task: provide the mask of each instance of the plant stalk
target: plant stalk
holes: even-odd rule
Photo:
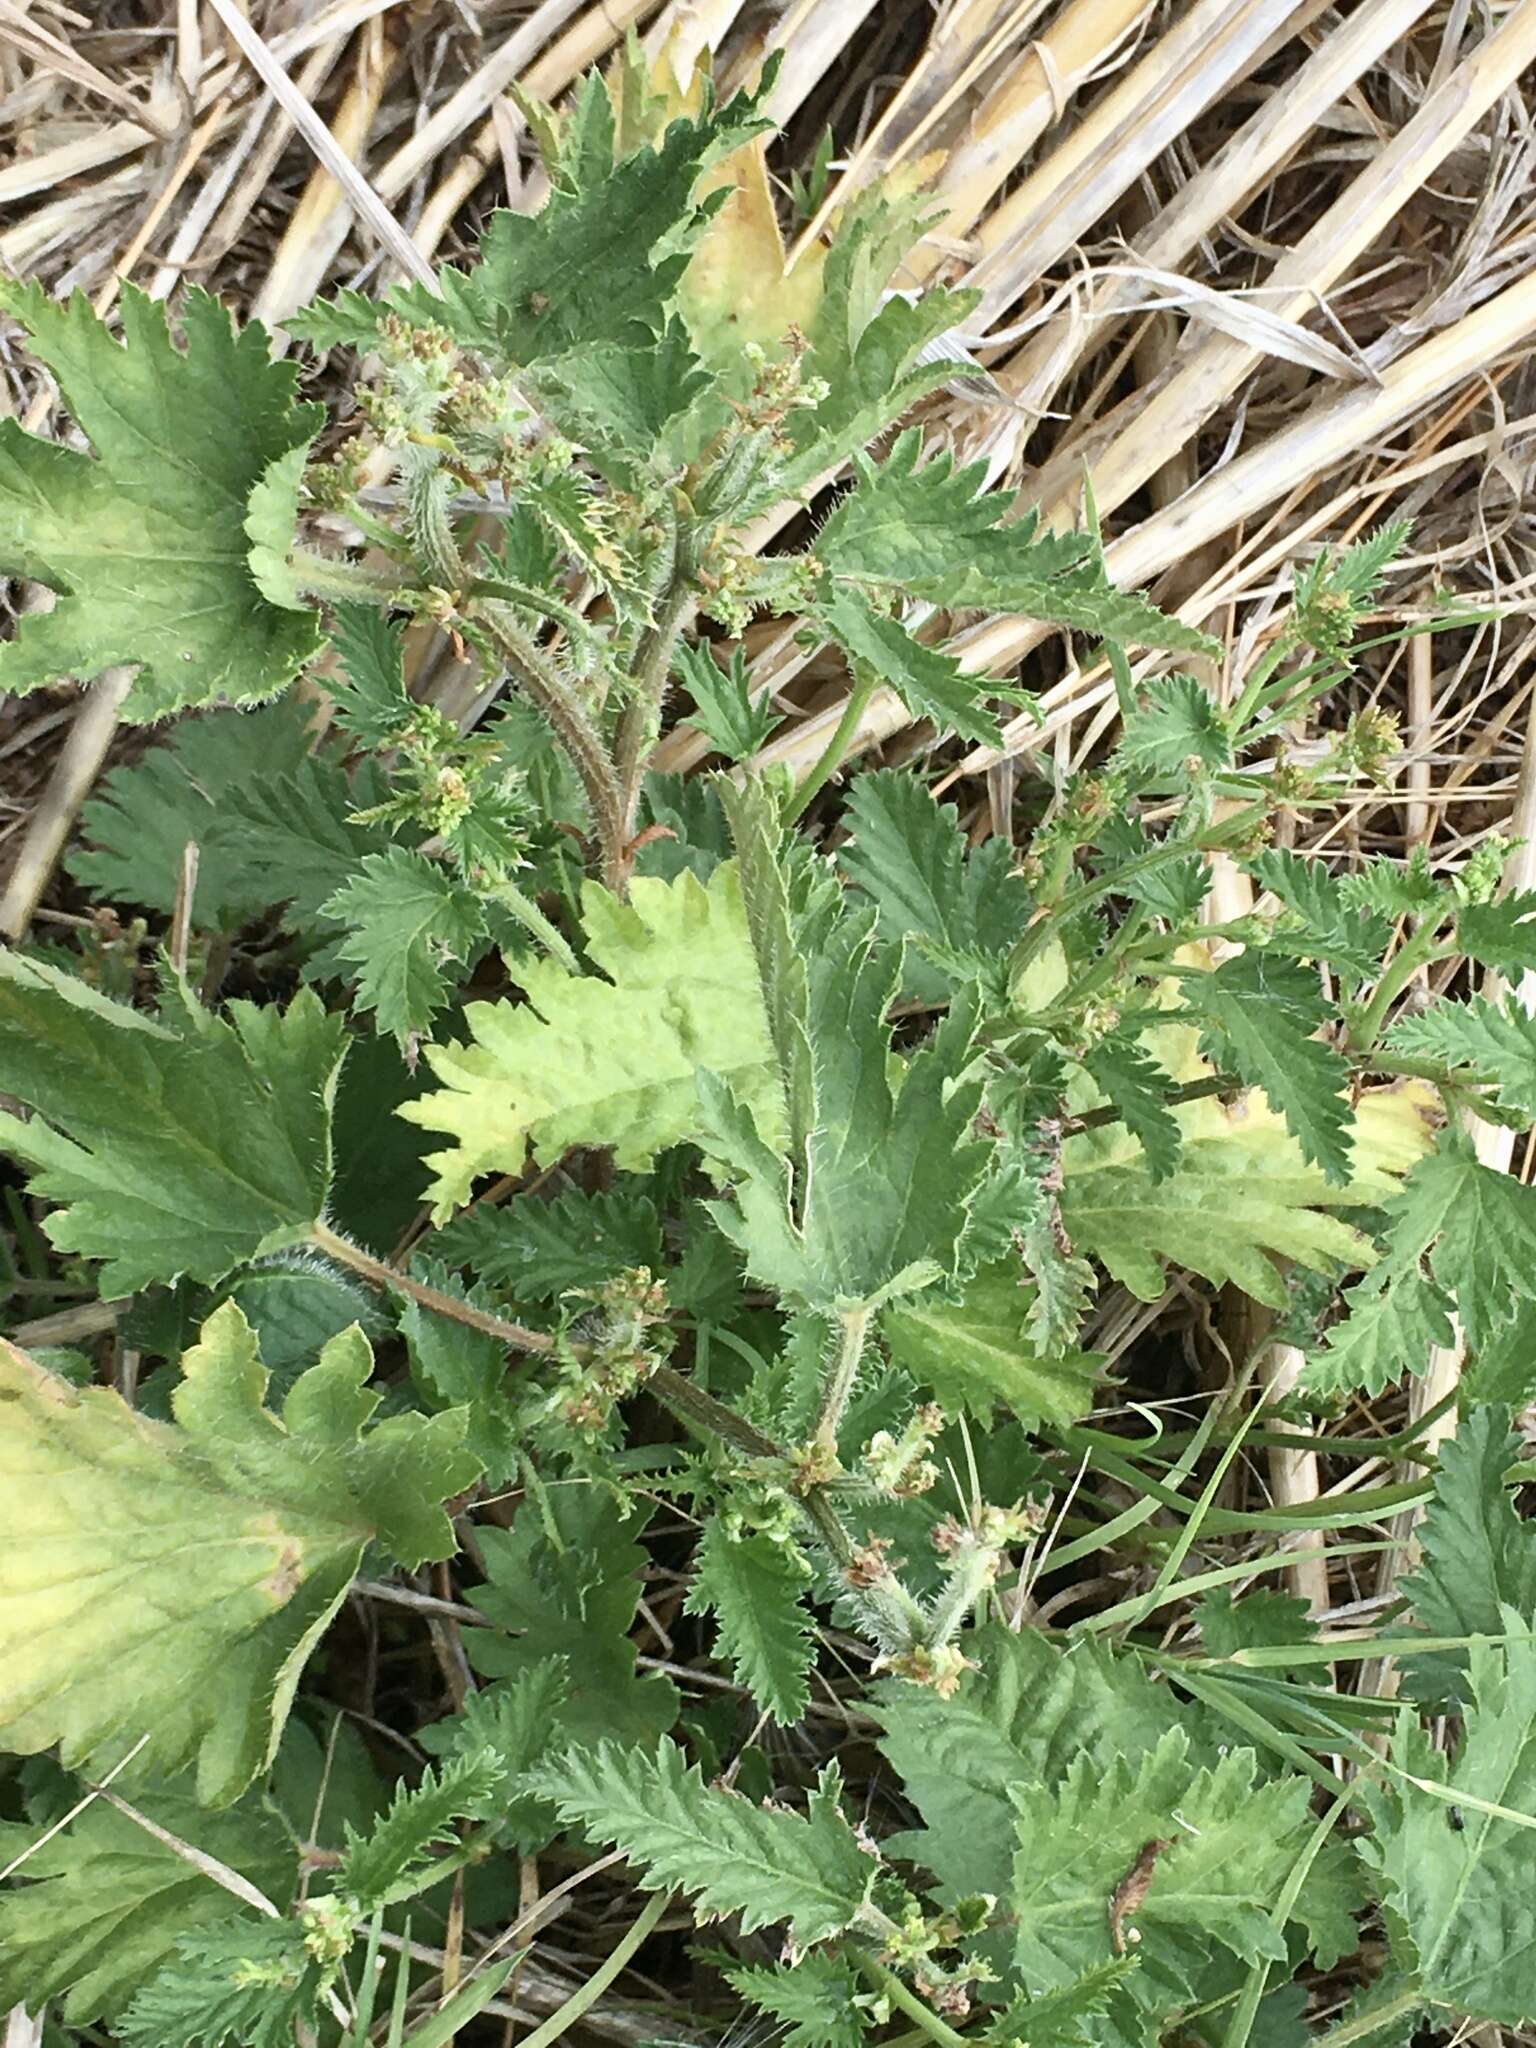
[[[839,1428],[854,1386],[867,1339],[871,1310],[863,1306],[841,1312],[839,1317],[840,1337],[837,1352],[825,1381],[814,1439],[818,1447],[836,1455]]]
[[[367,1253],[330,1229],[323,1221],[315,1223],[309,1241],[327,1257],[349,1268],[378,1288],[396,1291],[423,1307],[496,1338],[513,1348],[525,1352],[549,1355],[556,1351],[556,1339],[548,1333],[536,1330],[478,1308],[419,1281]]]
[[[614,768],[600,735],[574,693],[504,604],[487,602],[479,615],[516,680],[542,711],[573,762],[588,799],[597,832],[604,878],[609,887],[622,894],[626,872],[623,798]]]
[[[841,717],[823,752],[808,772],[806,779],[787,806],[784,820],[788,825],[797,822],[820,792],[831,780],[841,766],[877,685],[877,679],[872,670],[865,669],[856,674]]]

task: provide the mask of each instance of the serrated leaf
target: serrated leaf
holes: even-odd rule
[[[1396,1357],[1396,1377],[1405,1369],[1423,1371],[1426,1341],[1446,1345],[1452,1340],[1449,1313],[1452,1300],[1472,1347],[1479,1351],[1497,1336],[1521,1302],[1536,1299],[1536,1196],[1512,1176],[1483,1165],[1466,1140],[1448,1134],[1414,1169],[1400,1193],[1388,1205],[1389,1223],[1384,1256],[1373,1272],[1346,1297],[1351,1313],[1330,1331],[1327,1348],[1310,1363],[1306,1377],[1311,1388],[1374,1384]]]
[[[1182,779],[1191,760],[1208,773],[1231,766],[1234,758],[1231,738],[1222,711],[1209,690],[1191,676],[1178,673],[1148,679],[1141,687],[1142,702],[1126,716],[1119,753],[1130,766],[1160,778]]]
[[[933,1293],[914,1303],[894,1303],[882,1313],[881,1326],[892,1359],[952,1412],[963,1411],[984,1422],[991,1420],[998,1405],[1011,1411],[1027,1428],[1067,1425],[1092,1409],[1103,1363],[1100,1355],[1038,1346],[1028,1334],[1033,1292],[1016,1266],[993,1265],[967,1279],[958,1302]]]
[[[543,414],[584,449],[595,469],[621,488],[636,489],[649,476],[677,472],[697,451],[705,432],[695,424],[690,432],[688,414],[716,386],[716,379],[707,371],[678,321],[669,321],[660,334],[633,344],[602,342],[562,354],[532,380]]]
[[[1308,1360],[1305,1377],[1308,1391],[1324,1399],[1359,1390],[1374,1399],[1408,1372],[1423,1375],[1433,1348],[1452,1346],[1455,1337],[1450,1294],[1416,1265],[1404,1268],[1395,1263],[1379,1265],[1347,1294],[1348,1314],[1328,1329],[1325,1346]]]
[[[220,806],[232,791],[251,779],[253,761],[267,777],[298,772],[308,751],[311,709],[294,696],[246,714],[230,711],[179,721],[167,739],[105,777],[80,817],[83,843],[65,856],[70,873],[100,900],[122,906],[137,905],[169,916],[176,904],[187,842],[198,845],[199,861],[192,911],[196,930],[230,932],[274,902],[260,876],[251,872],[240,845],[219,835]]]
[[[411,1896],[431,1882],[433,1851],[454,1839],[455,1823],[462,1819],[493,1820],[499,1808],[507,1768],[496,1751],[488,1748],[454,1753],[436,1767],[428,1765],[416,1786],[397,1784],[391,1806],[364,1837],[347,1826],[346,1845],[337,1875],[338,1885],[365,1914]]]
[[[582,891],[588,955],[601,973],[574,977],[550,959],[518,963],[528,1003],[472,1003],[465,1012],[471,1044],[429,1047],[426,1057],[443,1087],[400,1109],[409,1121],[452,1135],[455,1146],[430,1157],[439,1219],[468,1197],[475,1176],[490,1171],[521,1173],[529,1148],[546,1164],[574,1145],[609,1145],[622,1168],[646,1168],[657,1153],[702,1129],[695,1075],[706,1066],[731,1076],[771,1129],[778,1130],[783,1112],[757,972],[734,868],[724,866],[703,886],[688,872],[669,883],[637,877],[625,904],[590,881]]]
[[[0,305],[23,321],[32,351],[52,370],[95,455],[27,435],[14,421],[0,421],[0,568],[42,580],[60,594],[55,609],[25,616],[15,639],[0,649],[0,693],[25,691],[74,676],[87,680],[114,665],[132,665],[140,671],[122,704],[124,717],[146,721],[220,698],[249,703],[276,694],[323,645],[316,613],[269,602],[253,576],[246,522],[253,494],[272,464],[309,446],[324,416],[321,406],[293,404],[297,371],[270,359],[266,332],[254,322],[238,333],[225,308],[198,287],[188,291],[182,313],[186,347],[174,346],[163,307],[129,284],[123,291],[123,344],[116,342],[82,293],[59,305],[37,285],[0,283]]]
[[[1277,927],[1277,943],[1336,967],[1352,985],[1378,976],[1391,940],[1391,923],[1384,913],[1371,907],[1351,904],[1341,883],[1319,858],[1302,856],[1288,849],[1266,848],[1244,864],[1263,888],[1275,894],[1291,915]]]
[[[1206,1769],[1193,1765],[1183,1730],[1173,1730],[1140,1762],[1121,1758],[1099,1770],[1087,1756],[1074,1761],[1060,1789],[1014,1788],[1019,1841],[1011,1903],[1018,1917],[1016,1960],[1028,1983],[1047,1989],[1071,1984],[1115,1954],[1111,1902],[1152,1841],[1159,1842],[1145,1897],[1127,1913],[1121,1939],[1134,1927],[1140,1933],[1139,1964],[1114,2004],[1131,2006],[1149,2027],[1198,2000],[1202,1976],[1222,1948],[1245,1963],[1286,1960],[1286,1944],[1272,1914],[1311,1825],[1309,1780],[1293,1777],[1256,1783],[1253,1751],[1237,1750]],[[1336,1955],[1354,1946],[1355,1929],[1346,1914],[1329,1941]]]
[[[504,366],[546,363],[568,351],[610,344],[643,347],[664,329],[667,309],[708,215],[693,197],[706,168],[759,129],[754,99],[740,94],[723,108],[673,122],[655,148],[641,147],[597,176],[590,158],[580,187],[558,182],[541,212],[530,215],[498,210],[487,225],[473,271],[443,270],[439,295],[418,284],[399,287],[374,304],[347,292],[285,322],[291,332],[325,347],[340,341],[367,346],[387,309],[419,325],[435,325]]]
[[[354,1007],[375,1014],[379,1030],[391,1033],[403,1043],[426,1031],[452,994],[446,963],[465,964],[486,932],[479,899],[439,864],[399,846],[366,857],[352,878],[318,907],[319,917],[348,928],[335,949],[341,959],[360,968]]]
[[[1082,1055],[1082,1064],[1109,1103],[1119,1110],[1127,1127],[1142,1145],[1154,1184],[1176,1171],[1182,1151],[1182,1131],[1168,1104],[1170,1084],[1166,1073],[1133,1036],[1125,1035],[1108,1037]]]
[[[1182,985],[1187,1003],[1203,1020],[1202,1049],[1210,1059],[1237,1072],[1245,1082],[1262,1089],[1270,1102],[1282,1112],[1305,1157],[1338,1184],[1348,1179],[1351,1153],[1347,1066],[1337,1053],[1311,1035],[1331,1014],[1314,972],[1282,954],[1251,947],[1209,972],[1187,972]]]
[[[1202,855],[1197,851],[1177,852],[1172,843],[1155,840],[1135,814],[1125,812],[1110,816],[1100,825],[1094,843],[1100,857],[1094,863],[1097,875],[1114,878],[1113,894],[1143,904],[1177,929],[1196,919],[1210,889],[1210,872]],[[1156,861],[1137,870],[1131,866],[1156,853]]]
[[[913,298],[885,292],[887,282],[931,215],[927,201],[917,198],[889,199],[877,191],[856,200],[825,258],[818,304],[808,327],[804,374],[824,381],[828,396],[812,410],[793,413],[786,427],[794,446],[773,480],[778,491],[796,496],[864,447],[924,395],[953,377],[953,363],[922,359],[925,349],[962,321],[977,295],[934,288]]]
[[[784,1923],[798,1947],[824,1940],[853,1925],[866,1905],[879,1865],[860,1843],[839,1810],[836,1766],[827,1767],[804,1815],[778,1807],[758,1807],[740,1795],[707,1786],[676,1745],[664,1737],[656,1751],[622,1750],[608,1742],[537,1769],[533,1775],[536,1788],[555,1801],[566,1824],[579,1825],[592,1838],[621,1847],[649,1889],[676,1888],[695,1898],[704,1915],[739,1915],[743,1934]]]
[[[284,1012],[232,1003],[228,1022],[198,1008],[191,996],[162,1024],[93,993],[85,984],[12,952],[0,954],[0,1088],[38,1112],[29,1119],[0,1115],[0,1146],[32,1167],[32,1191],[59,1205],[44,1224],[56,1247],[104,1262],[99,1284],[109,1299],[179,1275],[215,1282],[240,1263],[306,1239],[324,1207],[330,1173],[329,1111],[344,1046],[344,1026],[305,991]]]
[[[1380,1780],[1362,1779],[1359,1793],[1374,1825],[1359,1847],[1383,1887],[1397,1960],[1434,2004],[1517,2028],[1536,2017],[1536,1907],[1528,1880],[1536,1805],[1536,1652],[1525,1618],[1507,1610],[1503,1625],[1515,1636],[1503,1647],[1476,1640],[1469,1651],[1472,1705],[1465,1717],[1465,1735],[1453,1761],[1423,1733],[1410,1709],[1400,1715],[1388,1762],[1397,1768]],[[1523,1817],[1525,1824],[1485,1810],[1491,1805]]]
[[[220,2048],[234,2040],[243,2048],[288,2048],[299,2026],[313,2022],[320,1977],[301,1930],[294,1920],[259,1918],[249,1914],[193,1933],[177,1942],[175,1955],[140,1992],[114,2032],[133,2048]]]
[[[1481,995],[1462,1003],[1440,1002],[1421,1014],[1400,1019],[1387,1036],[1390,1049],[1468,1069],[1492,1087],[1499,1103],[1523,1115],[1536,1117],[1536,1017],[1514,998],[1497,1005]]]
[[[1426,850],[1419,844],[1406,861],[1377,860],[1361,870],[1340,878],[1340,892],[1350,906],[1372,910],[1392,919],[1407,917],[1416,919],[1433,918],[1437,925],[1455,908],[1455,899],[1450,889],[1438,882],[1430,871]]]
[[[331,637],[340,663],[340,673],[326,678],[326,686],[335,704],[337,722],[362,745],[373,747],[387,745],[415,710],[405,679],[403,634],[379,606],[348,603],[335,606]]]
[[[0,1732],[7,1747],[28,1754],[59,1743],[64,1762],[103,1768],[148,1735],[134,1770],[169,1772],[196,1758],[198,1798],[228,1804],[272,1757],[302,1667],[346,1592],[367,1544],[376,1540],[407,1566],[450,1554],[455,1538],[439,1502],[469,1484],[479,1468],[462,1450],[462,1417],[399,1416],[366,1430],[380,1396],[366,1387],[372,1352],[356,1329],[334,1340],[287,1394],[281,1418],[261,1406],[266,1379],[249,1326],[234,1303],[223,1305],[182,1360],[173,1427],[138,1418],[112,1390],[73,1390],[8,1345],[0,1349],[0,1375],[8,1405],[7,1486],[0,1500],[8,1589],[0,1648]]]
[[[1517,891],[1486,904],[1468,904],[1457,913],[1456,942],[1460,950],[1472,959],[1512,977],[1536,968],[1536,891]]]
[[[1209,637],[1163,614],[1147,600],[1118,590],[1109,580],[1097,546],[1087,534],[1040,534],[1033,519],[1001,525],[1010,501],[1005,493],[982,493],[983,464],[956,471],[947,451],[920,463],[921,431],[911,428],[899,437],[883,465],[859,460],[859,483],[828,518],[817,541],[816,560],[833,579],[879,585],[949,609],[997,609],[1122,641],[1177,650],[1211,651]]]
[[[260,893],[263,906],[287,905],[287,924],[312,938],[325,900],[346,885],[366,857],[388,853],[393,842],[381,824],[359,822],[355,810],[383,793],[384,783],[375,762],[361,763],[354,780],[335,756],[314,753],[286,773],[246,775],[223,791],[207,842],[217,859],[240,863],[246,886]],[[328,943],[306,966],[311,977],[343,973],[328,932],[319,933]]]
[[[59,2017],[73,2027],[115,2015],[172,1954],[179,1938],[228,1919],[236,1907],[228,1892],[122,1812],[100,1799],[90,1804],[61,1832],[34,1848],[44,1824],[7,1826],[0,1835],[7,1856],[32,1848],[16,1880],[0,1896],[0,1995],[7,2007],[24,2003],[35,2012],[57,2000]],[[297,1856],[281,1822],[253,1797],[217,1814],[199,1808],[187,1788],[157,1787],[137,1794],[134,1803],[156,1824],[237,1872],[285,1908],[298,1881]]]
[[[1034,1997],[1019,1995],[1011,2001],[989,2030],[988,2039],[994,2048],[1095,2048],[1103,2038],[1098,2029],[1086,2030],[1083,2023],[1107,2013],[1113,2001],[1112,1995],[1136,1967],[1134,1956],[1117,1957],[1090,1970],[1069,1984]]]
[[[914,718],[929,718],[941,732],[952,732],[981,746],[1002,747],[1004,737],[996,716],[984,707],[990,690],[985,678],[968,674],[955,657],[920,641],[900,620],[877,608],[863,592],[851,586],[827,586],[813,607],[816,624],[842,647],[857,671],[868,671],[895,691]]]
[[[493,1681],[466,1695],[461,1711],[417,1731],[416,1740],[427,1752],[442,1759],[488,1752],[496,1757],[512,1784],[498,1798],[494,1815],[498,1840],[506,1840],[526,1854],[545,1847],[557,1829],[554,1812],[547,1802],[514,1787],[551,1747],[564,1741],[563,1718],[569,1694],[569,1670],[564,1658],[548,1657],[533,1661],[515,1675]]]
[[[628,1639],[640,1595],[639,1572],[647,1556],[634,1537],[639,1525],[627,1525],[611,1496],[593,1484],[571,1483],[520,1506],[509,1530],[485,1525],[477,1532],[488,1580],[469,1595],[490,1626],[465,1631],[466,1648],[475,1669],[492,1678],[517,1677],[553,1655],[567,1660],[570,1689],[560,1714],[564,1739],[589,1744],[608,1736],[627,1742],[650,1743],[676,1719],[679,1701],[675,1687],[662,1675],[637,1675],[635,1649]]]
[[[855,779],[843,820],[852,835],[839,850],[839,866],[879,908],[881,937],[889,941],[905,939],[916,955],[905,960],[906,980],[931,982],[943,990],[969,975],[999,975],[1033,912],[1033,896],[1025,880],[1014,870],[1012,849],[1000,837],[968,849],[954,806],[938,803],[918,776],[897,770],[878,770]]]
[[[1255,1646],[1274,1647],[1306,1644],[1318,1633],[1306,1600],[1266,1588],[1256,1589],[1237,1601],[1228,1586],[1207,1589],[1196,1605],[1195,1614],[1208,1655],[1227,1659],[1240,1650]]]
[[[737,1994],[787,2029],[779,2038],[781,2048],[861,2048],[867,2028],[858,2000],[858,1982],[848,1962],[824,1951],[813,1951],[790,1964],[773,1967],[733,1966],[722,1972]]]
[[[975,1666],[951,1699],[924,1688],[887,1682],[878,1689],[873,1713],[885,1731],[880,1746],[925,1822],[922,1834],[904,1838],[904,1847],[956,1895],[1006,1892],[1016,1844],[1016,1819],[1009,1788],[1059,1785],[1078,1756],[1100,1776],[1120,1757],[1143,1757],[1172,1729],[1189,1722],[1200,1758],[1215,1752],[1203,1734],[1200,1709],[1182,1709],[1168,1689],[1151,1683],[1138,1660],[1091,1638],[1077,1638],[1065,1652],[1038,1630],[1014,1631],[995,1623],[965,1639]]]
[[[718,1516],[707,1523],[697,1554],[695,1577],[685,1604],[687,1613],[713,1615],[716,1623],[715,1656],[728,1664],[737,1683],[746,1688],[757,1706],[785,1727],[801,1720],[809,1701],[808,1672],[815,1652],[810,1620],[801,1600],[812,1576],[803,1559],[770,1536],[759,1533],[732,1537]]]
[[[739,646],[726,669],[705,644],[684,643],[675,651],[674,664],[694,704],[693,713],[682,723],[693,726],[708,739],[712,748],[734,762],[747,760],[761,748],[783,720],[766,695],[755,703],[751,697],[745,651]]]
[[[641,1266],[660,1271],[665,1264],[660,1225],[654,1202],[634,1184],[588,1196],[571,1189],[546,1202],[530,1194],[499,1206],[478,1205],[453,1220],[431,1240],[437,1259],[471,1268],[480,1281],[504,1291],[512,1300],[552,1301],[568,1291],[595,1289],[618,1272]]]
[[[1400,1584],[1419,1627],[1432,1636],[1494,1635],[1503,1631],[1503,1610],[1513,1611],[1529,1626],[1536,1624],[1536,1530],[1517,1513],[1506,1485],[1506,1474],[1522,1452],[1521,1440],[1512,1433],[1507,1409],[1484,1406],[1462,1417],[1456,1433],[1442,1442],[1433,1498],[1417,1530],[1419,1564]],[[1468,1699],[1465,1655],[1451,1651],[1415,1656],[1405,1650],[1401,1689],[1409,1697],[1453,1706]]]

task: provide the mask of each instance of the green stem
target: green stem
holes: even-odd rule
[[[923,2001],[898,1977],[888,1970],[867,1952],[850,1944],[849,1951],[852,1959],[866,1979],[894,2005],[916,2023],[937,2048],[974,2048],[974,2043],[949,2025]]]
[[[519,1351],[550,1355],[556,1350],[556,1339],[547,1332],[538,1331],[478,1308],[419,1281],[367,1253],[333,1231],[322,1221],[313,1226],[309,1241],[327,1257],[357,1273],[376,1287],[397,1292],[423,1307],[496,1338]]]
[[[1394,2000],[1342,2022],[1318,2037],[1319,2048],[1346,2048],[1346,2044],[1380,2031],[1422,2008],[1427,2002],[1423,1993],[1415,1990],[1401,1994]]]
[[[574,953],[564,937],[527,894],[508,878],[503,877],[486,888],[485,892],[503,905],[520,924],[572,975],[580,975],[581,969]]]
[[[795,823],[840,768],[865,710],[873,696],[877,680],[872,670],[856,672],[842,715],[827,745],[786,809],[786,824]]]
[[[583,784],[597,831],[604,876],[609,887],[622,895],[626,876],[623,800],[612,763],[597,730],[564,679],[524,630],[508,606],[488,601],[479,615],[516,680],[543,712],[570,757]]]
[[[695,544],[677,506],[673,506],[671,562],[659,615],[639,641],[632,697],[621,713],[615,740],[615,762],[622,803],[626,845],[634,836],[645,761],[657,737],[675,643],[694,601]]]
[[[660,1366],[650,1374],[646,1384],[650,1392],[683,1421],[716,1436],[753,1457],[786,1461],[781,1445],[670,1366]]]
[[[1449,945],[1437,945],[1434,924],[1425,924],[1409,938],[1385,969],[1370,1000],[1350,1032],[1350,1044],[1356,1051],[1369,1051],[1380,1034],[1392,1005],[1418,970],[1438,958],[1448,957],[1454,949]]]
[[[867,1306],[841,1312],[839,1319],[841,1328],[838,1348],[825,1381],[815,1435],[817,1445],[836,1456],[839,1428],[854,1386],[867,1339],[871,1311]]]
[[[519,2048],[551,2048],[597,2001],[628,1965],[631,1959],[660,1922],[671,1901],[670,1893],[659,1893],[645,1908],[627,1933],[577,1990],[544,2022],[522,2040]]]

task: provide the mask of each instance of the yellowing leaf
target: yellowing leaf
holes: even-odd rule
[[[472,1044],[432,1047],[426,1056],[443,1087],[401,1107],[401,1116],[454,1137],[454,1146],[429,1158],[438,1173],[432,1190],[440,1218],[466,1199],[477,1174],[522,1171],[529,1146],[546,1163],[574,1146],[612,1146],[620,1168],[644,1170],[661,1150],[701,1133],[695,1077],[701,1069],[727,1077],[774,1138],[784,1129],[782,1094],[735,865],[725,864],[703,885],[689,871],[672,881],[637,878],[627,905],[593,882],[582,892],[588,955],[601,974],[574,976],[550,960],[520,963],[518,972],[529,1002],[473,1003],[466,1011]]]
[[[1257,1088],[1246,1090],[1230,1105],[1212,1096],[1172,1107],[1184,1140],[1177,1171],[1155,1182],[1139,1140],[1121,1123],[1072,1136],[1063,1148],[1062,1220],[1075,1249],[1099,1259],[1116,1278],[1144,1300],[1161,1295],[1165,1262],[1185,1266],[1217,1284],[1235,1282],[1256,1299],[1277,1307],[1285,1300],[1277,1257],[1320,1270],[1333,1262],[1357,1270],[1374,1262],[1371,1241],[1335,1211],[1379,1206],[1397,1192],[1402,1178],[1430,1146],[1435,1092],[1422,1083],[1368,1090],[1356,1104],[1350,1176],[1341,1186],[1304,1158],[1282,1117]],[[1213,1071],[1200,1056],[1194,1029],[1171,1024],[1147,1034],[1144,1042],[1178,1085],[1205,1078]]]
[[[166,1774],[195,1759],[200,1800],[225,1805],[272,1759],[301,1670],[346,1592],[368,1543],[378,1540],[406,1566],[451,1553],[453,1530],[439,1503],[471,1482],[480,1467],[462,1448],[463,1413],[396,1416],[363,1433],[380,1397],[365,1385],[373,1359],[356,1326],[331,1341],[289,1392],[280,1417],[261,1406],[267,1377],[244,1314],[228,1301],[205,1323],[199,1343],[182,1357],[174,1427],[141,1417],[110,1389],[77,1390],[0,1341],[0,1745],[26,1755],[59,1744],[65,1765],[104,1769],[143,1742],[133,1770]]]

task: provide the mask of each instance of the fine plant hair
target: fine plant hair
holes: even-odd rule
[[[732,178],[764,145],[768,93],[668,95],[633,52],[559,114],[529,103],[550,183],[542,212],[494,215],[467,267],[295,314],[293,361],[194,287],[174,314],[125,286],[120,327],[9,279],[0,296],[79,431],[55,442],[0,420],[0,567],[55,592],[0,648],[0,691],[132,670],[122,714],[154,730],[88,804],[68,872],[96,916],[0,955],[0,1144],[24,1181],[27,1255],[101,1297],[137,1383],[80,1349],[2,1344],[0,1999],[133,2048],[428,2047],[525,2011],[549,1980],[519,1883],[545,1852],[639,1893],[606,1962],[544,2001],[537,2048],[584,2024],[663,1922],[692,1914],[713,2032],[746,2009],[797,2048],[880,2041],[1046,2048],[1410,2039],[1423,2027],[1536,2023],[1536,1538],[1516,1510],[1517,1410],[1536,1390],[1536,1195],[1479,1158],[1477,1129],[1536,1122],[1536,1022],[1513,997],[1418,996],[1441,962],[1536,970],[1536,897],[1500,892],[1501,841],[1443,877],[1422,857],[1333,865],[1289,850],[1285,822],[1393,769],[1397,735],[1380,712],[1334,715],[1407,535],[1400,525],[1302,563],[1289,596],[1215,689],[1216,641],[1108,576],[1088,477],[1077,530],[1044,524],[924,428],[972,296],[895,288],[925,202],[871,190],[773,293],[737,293]],[[1118,737],[1033,811],[980,838],[930,788],[923,755],[869,767],[854,753],[864,709],[884,686],[940,746],[999,748],[1028,691],[967,665],[965,621],[1012,613],[1102,649],[1118,690]],[[1168,1297],[1256,1310],[1206,1396],[1116,1408],[1106,1310]],[[1395,1601],[1346,1634],[1256,1581],[1307,1542],[1373,1555],[1399,1515],[1422,1515]],[[1369,1481],[1300,1507],[1231,1507],[1227,1475],[1275,1443],[1378,1461]],[[790,766],[763,646],[792,632],[845,690],[820,758]],[[1371,1399],[1463,1342],[1459,1427],[1438,1452],[1359,1420]],[[352,1711],[358,1613],[430,1676],[375,1717]],[[475,679],[475,714],[458,721],[408,688],[407,648],[435,634]],[[1258,1368],[1277,1340],[1306,1354],[1298,1388],[1274,1397]],[[1250,878],[1252,910],[1211,922],[1213,866]],[[299,393],[318,358],[353,378],[335,412]],[[659,736],[694,730],[699,771],[656,772]],[[1059,1625],[1040,1582],[1098,1589]],[[1356,1682],[1390,1658],[1394,1696]]]

